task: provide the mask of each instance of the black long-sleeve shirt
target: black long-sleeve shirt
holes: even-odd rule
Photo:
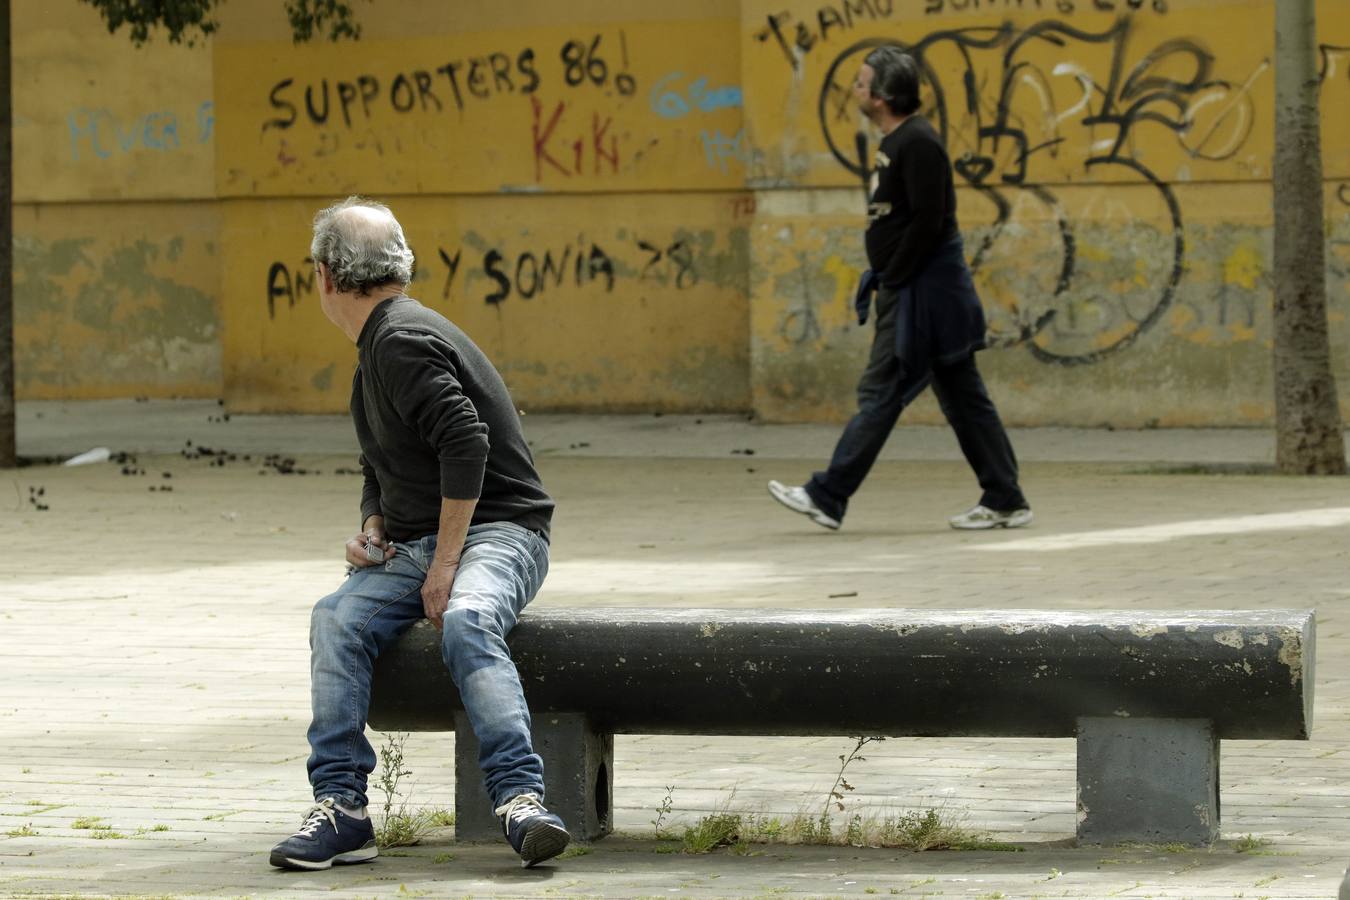
[[[353,380],[351,411],[362,453],[361,462],[365,478],[361,502],[362,523],[371,515],[384,515],[386,534],[399,541],[438,532],[441,499],[478,499],[471,524],[508,521],[548,535],[554,503],[542,486],[506,385],[489,360],[467,335],[439,314],[402,295],[381,303],[371,314],[358,337],[358,365]]]
[[[958,235],[952,167],[939,135],[926,119],[913,114],[883,138],[877,151],[865,243],[869,265],[886,288],[898,288],[909,282],[927,263],[936,249]]]

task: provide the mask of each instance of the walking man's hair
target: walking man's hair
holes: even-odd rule
[[[872,96],[882,99],[894,114],[902,116],[910,115],[919,109],[920,71],[915,59],[895,45],[885,45],[872,50],[865,59],[865,63],[872,68],[874,75],[871,85]]]
[[[388,284],[407,285],[412,279],[414,257],[407,244],[401,227],[388,208],[380,203],[353,196],[315,214],[311,256],[316,267],[321,263],[327,266],[336,288],[342,292],[366,295],[372,290]]]

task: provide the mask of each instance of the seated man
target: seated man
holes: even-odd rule
[[[560,818],[544,809],[543,761],[532,749],[530,716],[505,638],[537,592],[549,567],[549,530],[554,504],[542,486],[505,384],[484,353],[454,324],[405,295],[414,262],[400,226],[386,206],[352,198],[317,213],[311,250],[323,312],[359,349],[350,403],[365,477],[361,500],[362,531],[346,542],[348,580],[314,607],[310,632],[312,713],[308,770],[315,800],[300,830],[272,849],[271,865],[295,870],[367,861],[378,855],[365,790],[377,759],[365,731],[374,659],[405,630],[425,616],[442,632],[442,652],[481,747],[480,761],[488,794],[510,844],[528,867],[561,853],[570,839]]]

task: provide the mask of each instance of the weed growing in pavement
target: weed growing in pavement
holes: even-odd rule
[[[379,849],[416,845],[432,829],[454,824],[454,814],[445,809],[418,810],[410,806],[410,797],[405,797],[400,790],[400,782],[412,772],[406,768],[403,751],[408,733],[386,734],[380,753],[380,771],[377,786],[385,795],[381,820],[374,830]]]
[[[90,836],[95,839],[125,839],[128,835],[112,830],[111,826],[97,826],[91,830]]]
[[[673,810],[672,798],[674,786],[669,784],[666,788],[666,794],[657,810],[656,817],[651,821],[654,827],[655,836],[659,839],[663,836],[662,831],[667,817]]]
[[[835,781],[827,795],[819,820],[822,830],[828,834],[832,807],[836,807],[839,812],[845,811],[844,801],[845,797],[839,790],[852,791],[856,790],[845,778],[846,770],[851,763],[865,761],[865,757],[861,756],[860,752],[868,743],[884,741],[885,737],[875,736],[858,736],[854,748],[846,755],[842,754],[838,757],[840,765]]]
[[[742,843],[743,821],[741,815],[722,812],[700,818],[695,825],[686,828],[683,837],[683,848],[685,853],[706,853],[721,846],[732,846]]]
[[[588,855],[592,852],[592,848],[587,846],[574,844],[566,849],[556,857],[561,860]]]
[[[744,822],[741,815],[729,811],[737,792],[733,789],[727,797],[711,815],[701,817],[694,825],[685,827],[681,840],[683,853],[706,853],[721,846],[731,846],[744,842],[741,833],[744,828]]]
[[[1011,844],[991,840],[987,836],[964,827],[959,816],[947,812],[942,807],[911,811],[896,815],[853,814],[843,832],[836,833],[824,828],[818,816],[803,813],[789,818],[728,812],[724,805],[723,809],[699,819],[696,824],[685,829],[682,850],[689,853],[704,853],[725,845],[739,850],[751,843],[825,845],[902,849],[915,851],[942,850],[974,850],[1018,852],[1021,848]]]
[[[1241,853],[1253,855],[1267,855],[1265,848],[1269,845],[1270,841],[1265,838],[1258,838],[1251,834],[1247,834],[1234,841],[1233,848],[1236,853]]]
[[[731,846],[735,852],[746,852],[749,843],[765,843],[862,846],[914,850],[953,850],[1020,851],[1016,845],[991,840],[987,834],[971,830],[964,825],[965,814],[952,812],[944,805],[894,814],[863,813],[855,810],[838,829],[833,816],[847,811],[844,793],[856,790],[846,777],[850,765],[866,760],[859,751],[881,737],[856,737],[852,750],[839,756],[840,767],[819,813],[800,812],[790,817],[735,813],[730,810],[735,791],[711,814],[686,827],[682,837],[683,852],[705,853],[722,846]],[[671,805],[672,785],[653,822],[659,838]]]
[[[31,827],[31,823],[26,823],[25,825],[12,829],[6,832],[6,836],[10,838],[36,836],[40,833]]]
[[[101,823],[101,817],[94,816],[78,817],[72,822],[71,829],[76,830],[87,830],[91,832],[89,836],[95,839],[125,839],[126,835],[113,830],[112,826]]]

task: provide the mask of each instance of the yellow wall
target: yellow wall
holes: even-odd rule
[[[24,399],[139,397],[219,397],[221,389],[221,339],[218,310],[218,215],[212,203],[163,201],[155,203],[24,205],[15,208],[15,351],[18,395]]]
[[[708,162],[702,149],[702,133],[736,135],[740,117],[736,21],[729,19],[700,22],[633,22],[607,25],[578,22],[563,26],[364,40],[359,54],[337,54],[328,46],[293,47],[289,41],[233,43],[223,39],[216,53],[221,129],[247,138],[221,148],[217,180],[223,196],[371,194],[411,194],[733,189],[740,185],[739,171]],[[706,78],[702,102],[719,108],[688,111],[691,83]],[[728,85],[736,92],[721,99],[713,92]]]
[[[965,180],[983,184],[1132,182],[1151,176],[1166,182],[1269,179],[1273,141],[1272,5],[1248,0],[1066,0],[1062,3],[989,0],[860,0],[830,3],[745,0],[745,90],[755,100],[790,90],[787,104],[749,102],[746,124],[763,153],[756,173],[802,185],[858,185],[847,166],[858,167],[854,136],[862,127],[875,149],[877,135],[861,118],[848,88],[867,52],[880,43],[900,43],[922,60],[925,76],[924,112],[945,135],[954,160],[967,155]],[[1348,98],[1350,50],[1325,47],[1329,81],[1323,120],[1328,176],[1350,177],[1350,122],[1338,110]],[[1344,44],[1350,23],[1343,0],[1319,3],[1321,34],[1328,45]],[[839,25],[831,11],[862,8]],[[799,26],[805,29],[810,50],[796,50]]]
[[[213,199],[215,134],[210,51],[158,44],[138,51],[125,36],[109,36],[92,8],[79,3],[15,0],[12,12],[14,48],[15,310],[16,390],[21,399],[157,396],[218,397],[222,392],[219,312],[218,213]]]
[[[82,4],[15,0],[16,269],[20,397],[223,395],[235,410],[343,410],[355,351],[318,311],[306,249],[314,210],[353,191],[385,199],[403,220],[419,261],[413,294],[458,321],[498,363],[522,408],[533,410],[753,410],[767,420],[837,420],[850,412],[870,333],[852,323],[848,301],[864,262],[857,132],[871,151],[878,141],[848,100],[847,85],[866,51],[881,41],[902,42],[925,60],[927,112],[943,130],[957,165],[961,224],[990,323],[991,348],[980,360],[1005,419],[1021,424],[1213,424],[1270,422],[1270,164],[1273,145],[1273,10],[1270,0],[702,0],[672,6],[614,0],[443,3],[378,0],[356,6],[366,34],[359,44],[293,46],[280,0],[233,0],[221,8],[223,29],[206,47],[132,46]],[[1319,14],[1333,352],[1350,412],[1350,250],[1350,49],[1345,0],[1321,0]],[[910,418],[933,422],[936,408],[922,402]]]
[[[1005,418],[1025,424],[1236,424],[1270,422],[1270,165],[1273,146],[1272,6],[1261,2],[1009,2],[937,0],[906,4],[873,0],[828,4],[745,0],[743,11],[747,130],[753,137],[752,180],[778,189],[761,193],[751,241],[752,377],[755,410],[768,420],[814,420],[848,415],[871,333],[849,321],[849,292],[865,262],[857,135],[863,135],[868,157],[880,139],[849,100],[849,82],[867,52],[882,41],[900,42],[921,57],[926,71],[925,112],[944,132],[958,172],[960,222],[989,321],[991,350],[979,358]],[[1323,132],[1331,230],[1329,275],[1333,343],[1342,384],[1350,374],[1343,238],[1350,224],[1350,52],[1324,47]],[[1341,1],[1320,4],[1322,42],[1350,47],[1350,19]],[[935,406],[926,402],[907,416],[913,421],[941,421]],[[777,92],[786,103],[759,102]]]
[[[382,22],[352,53],[321,46],[297,49],[279,33],[260,34],[247,1],[234,8],[215,50],[220,132],[241,137],[218,146],[217,186],[225,204],[225,397],[240,410],[340,410],[347,404],[354,351],[318,312],[307,255],[309,221],[317,207],[356,191],[389,201],[418,255],[418,279],[410,292],[460,323],[498,364],[522,409],[741,411],[749,407],[748,238],[754,199],[744,192],[738,21],[717,4],[683,8],[678,18],[618,15],[620,4],[585,4],[560,17],[548,3],[515,2],[486,17],[438,9],[429,21]]]
[[[138,50],[125,35],[109,35],[92,7],[70,0],[13,0],[14,199],[19,203],[159,199],[182,200],[214,197],[215,126],[210,50],[169,45],[163,38]]]
[[[419,261],[410,294],[458,323],[497,364],[522,409],[646,410],[739,410],[749,407],[747,302],[743,284],[747,260],[747,228],[742,195],[694,194],[644,196],[638,216],[633,197],[624,195],[517,197],[409,197],[393,202]],[[346,408],[356,350],[321,314],[306,251],[314,200],[234,200],[225,203],[224,257],[226,380],[230,407],[245,411],[328,411]]]

